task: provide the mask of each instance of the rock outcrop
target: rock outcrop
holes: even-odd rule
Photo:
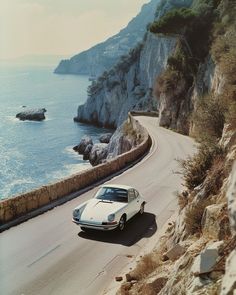
[[[221,241],[217,241],[204,249],[197,257],[194,262],[192,266],[191,271],[195,276],[198,276],[202,274],[206,274],[211,272],[215,266],[219,258],[219,251],[221,247],[222,247],[224,243]]]
[[[191,96],[186,97],[185,95],[187,87],[185,79],[179,79],[177,87],[173,90],[167,91],[165,93],[161,93],[159,98],[160,102],[160,106],[159,110],[160,116],[160,126],[166,127],[177,131],[185,134],[189,134],[189,124],[188,120],[189,116],[193,109],[193,106],[191,100]]]
[[[111,138],[113,134],[111,133],[107,133],[105,134],[104,134],[99,137],[99,141],[102,143],[107,143],[108,144],[109,143]]]
[[[93,142],[91,137],[85,135],[85,136],[82,137],[80,142],[77,146],[73,147],[73,150],[79,153],[80,154],[84,154],[85,151],[87,147],[93,145]]]
[[[28,109],[17,114],[16,113],[16,118],[20,118],[19,119],[24,121],[25,120],[37,121],[41,121],[45,119],[45,115],[46,109],[44,108],[40,109]]]
[[[131,116],[129,116],[127,120],[121,125],[119,126],[113,135],[109,143],[108,148],[108,152],[107,159],[110,159],[115,157],[126,152],[127,152],[136,146],[141,143],[145,136],[146,131],[144,129],[139,123],[137,120],[136,120]]]
[[[144,5],[143,6],[140,13],[134,18],[130,21],[126,28],[122,29],[119,33],[105,41],[93,47],[92,48],[72,57],[71,59],[67,60],[62,60],[58,66],[55,70],[55,73],[62,74],[84,74],[92,76],[98,76],[102,74],[105,70],[109,70],[119,59],[123,55],[127,54],[132,47],[139,42],[141,42],[146,31],[147,24],[153,21],[155,11],[157,4],[160,0],[152,0],[151,2]]]
[[[98,144],[94,144],[89,154],[89,162],[90,162],[92,166],[96,166],[104,162],[107,156],[108,152],[108,145],[104,143],[96,143]]]
[[[89,160],[92,166],[96,166],[107,161],[112,159],[124,153],[129,151],[137,146],[144,140],[147,135],[145,129],[141,126],[137,120],[136,120],[129,114],[128,119],[116,130],[114,134],[110,133],[105,134],[100,137],[100,143],[94,144],[92,138],[88,136],[83,136],[79,144],[72,149],[82,155],[84,160]]]

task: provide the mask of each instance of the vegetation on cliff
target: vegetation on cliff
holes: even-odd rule
[[[220,18],[220,1],[215,1],[195,0],[190,8],[180,8],[169,11],[160,19],[154,22],[150,27],[150,32],[167,36],[175,36],[177,40],[175,49],[173,53],[169,58],[167,62],[167,67],[157,79],[155,87],[155,93],[157,97],[173,97],[173,104],[175,101],[178,109],[188,96],[190,98],[196,83],[197,75],[199,70],[199,66],[204,63],[209,54],[210,49],[213,45],[214,41],[214,33],[216,24]],[[188,130],[190,128],[192,121],[190,115],[194,108],[190,100],[189,102],[190,110],[188,115],[182,123],[182,126],[188,126]],[[163,126],[173,128],[182,133],[188,133],[187,128],[179,128],[169,121],[172,120],[165,120]],[[179,85],[183,87],[180,89]],[[217,46],[221,49],[220,45]]]
[[[233,162],[236,158],[236,81],[235,77],[236,67],[236,6],[234,0],[223,0],[215,1],[195,0],[190,8],[179,8],[166,13],[161,19],[150,26],[150,32],[167,35],[176,36],[177,40],[175,50],[168,60],[166,70],[157,78],[156,89],[156,96],[160,98],[167,95],[180,105],[185,101],[194,97],[191,111],[188,115],[188,131],[198,142],[198,149],[195,155],[184,161],[180,161],[186,190],[178,195],[179,207],[179,215],[174,224],[170,225],[164,236],[160,240],[154,251],[143,258],[136,268],[130,272],[130,277],[137,282],[127,289],[121,287],[121,294],[232,294],[234,286],[228,286],[228,293],[221,287],[225,269],[226,258],[236,245],[235,240],[231,235],[226,195],[227,185]],[[207,65],[204,69],[205,73],[209,68],[208,59],[213,60],[214,68],[210,88],[197,92],[192,91],[197,88],[198,76],[203,64]],[[202,253],[207,253],[209,247],[216,252],[218,256],[213,265],[206,270],[201,268],[206,262]],[[175,256],[173,260],[168,257],[169,250],[175,252]],[[176,94],[180,84],[184,87]],[[183,253],[177,254],[180,248]],[[173,111],[180,110],[176,107]]]
[[[115,86],[120,85],[120,82],[113,79],[112,79],[116,74],[121,72],[122,74],[127,73],[132,65],[133,64],[139,59],[140,55],[140,53],[143,47],[143,43],[139,42],[136,46],[129,51],[128,54],[121,56],[120,60],[118,61],[110,71],[104,71],[102,75],[99,76],[97,80],[92,82],[92,83],[88,88],[88,96],[96,95],[97,92],[101,90],[104,86],[104,82],[106,87],[110,92]]]

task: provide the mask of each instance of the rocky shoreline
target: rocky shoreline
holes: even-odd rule
[[[98,143],[94,144],[92,139],[91,137],[86,135],[82,137],[82,138],[79,144],[72,149],[77,152],[82,155],[83,155],[83,160],[89,160],[89,161],[92,166],[95,166],[102,163],[106,158],[108,153],[108,147],[110,140],[112,136],[112,133],[108,133],[103,135],[99,138],[100,143]]]
[[[54,183],[49,184],[29,192],[21,194],[17,196],[0,201],[0,232],[20,223],[40,214],[44,212],[77,196],[79,194],[72,194],[86,188],[114,174],[121,170],[126,168],[131,164],[139,160],[149,149],[152,142],[146,129],[141,126],[140,123],[131,116],[129,116],[129,126],[133,126],[133,130],[137,130],[137,135],[139,139],[136,146],[125,153],[118,155],[114,158],[107,160],[107,162],[70,176]],[[139,136],[139,132],[142,132],[142,136]]]
[[[88,160],[92,166],[96,166],[103,163],[124,153],[129,151],[137,146],[141,143],[144,138],[144,134],[145,132],[142,126],[134,119],[129,112],[128,119],[124,123],[119,126],[113,134],[109,133],[102,135],[99,139],[100,143],[94,143],[91,137],[85,135],[80,141],[78,145],[77,145],[72,149],[82,155],[84,160]]]

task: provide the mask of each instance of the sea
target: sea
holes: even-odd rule
[[[53,73],[54,66],[12,65],[4,65],[0,67],[0,199],[4,199],[39,187],[56,181],[85,169],[91,167],[88,161],[83,161],[82,156],[73,151],[73,147],[79,143],[81,138],[85,135],[91,136],[94,142],[98,142],[100,135],[111,131],[90,125],[79,123],[75,123],[72,118],[76,116],[78,106],[86,101],[87,95],[87,88],[90,83],[87,76],[71,75],[58,75]],[[46,108],[46,120],[40,122],[28,121],[21,121],[15,117],[17,113],[24,110],[25,105],[28,108]]]

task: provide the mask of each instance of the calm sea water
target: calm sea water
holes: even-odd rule
[[[4,198],[39,187],[62,178],[86,168],[91,165],[87,162],[83,161],[81,156],[75,153],[72,149],[74,145],[78,144],[82,136],[86,134],[92,136],[95,142],[101,134],[107,132],[107,130],[73,122],[73,118],[76,114],[78,105],[84,103],[86,99],[86,89],[89,84],[88,77],[84,76],[65,76],[53,74],[53,68],[49,67],[17,66],[19,67],[8,66],[0,67],[0,198]],[[22,105],[32,108],[47,108],[46,120],[41,122],[20,121],[14,117],[18,112],[23,110]]]

